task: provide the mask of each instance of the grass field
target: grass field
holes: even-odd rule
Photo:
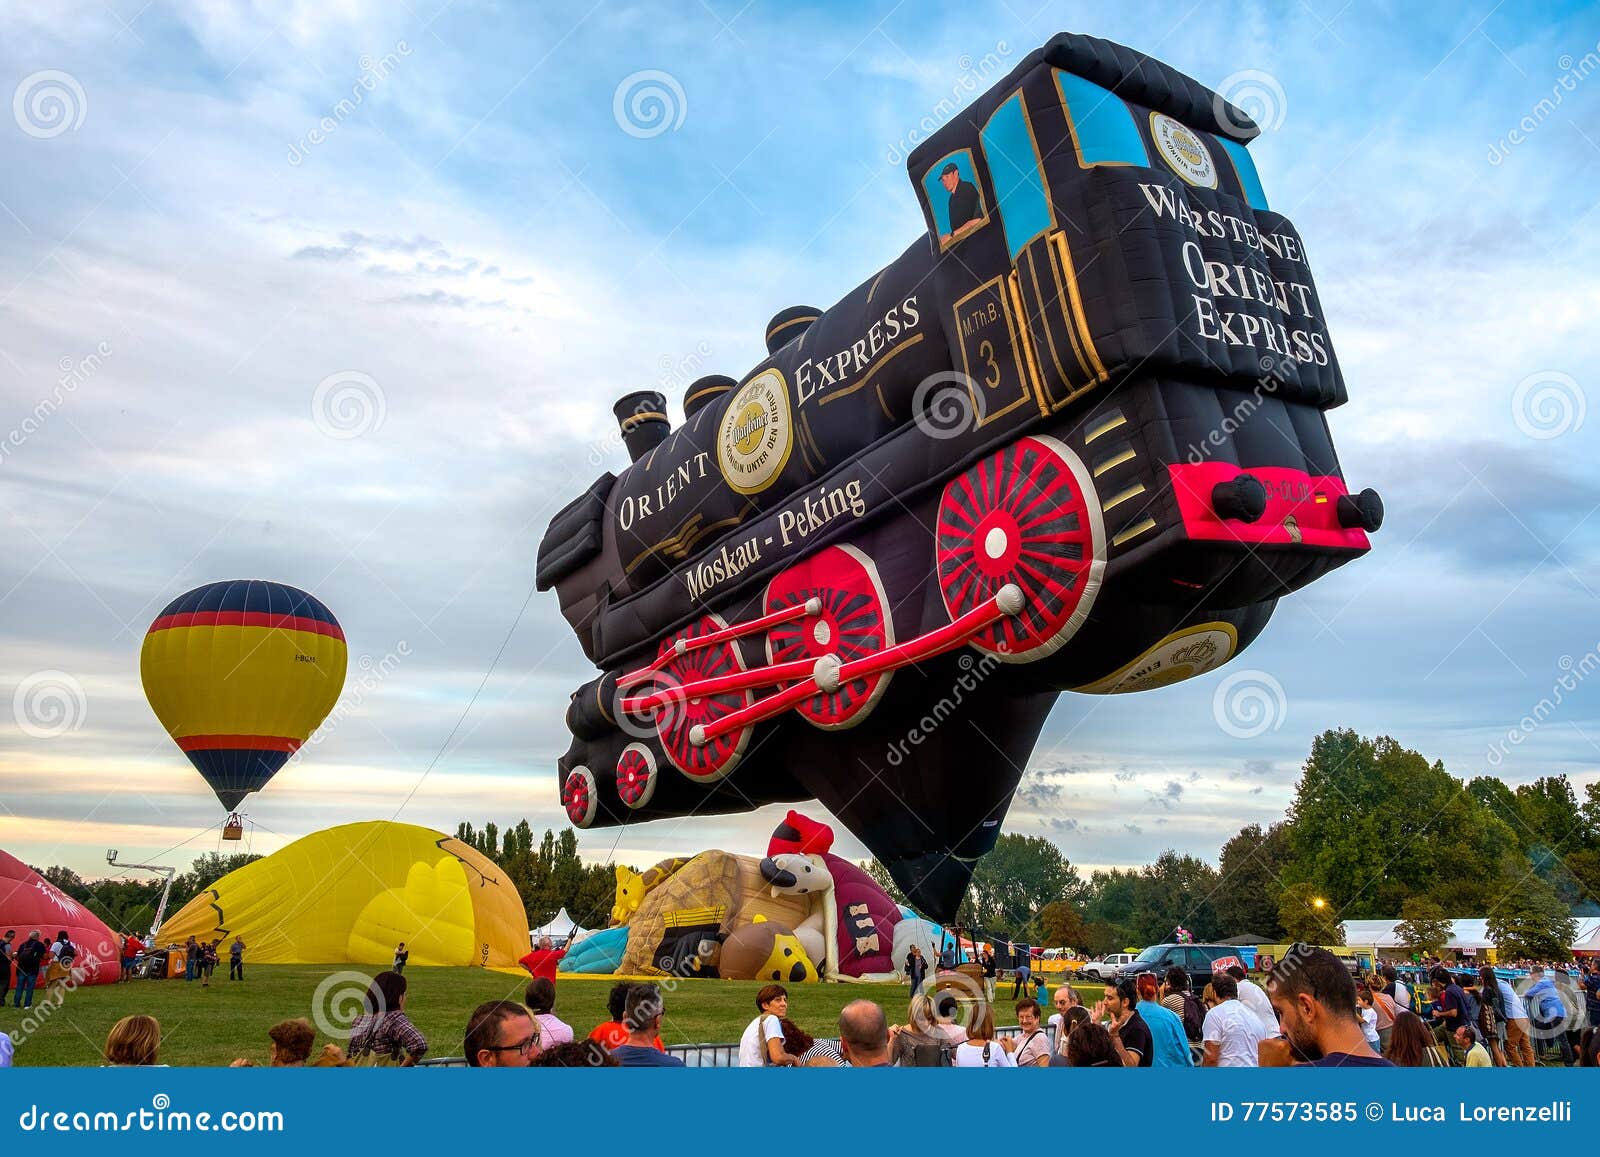
[[[268,1027],[290,1017],[305,1017],[328,1028],[348,1023],[366,986],[361,974],[378,970],[333,966],[251,966],[243,983],[214,977],[209,988],[184,980],[148,981],[76,989],[44,1016],[46,1001],[37,993],[31,1018],[40,1026],[27,1033],[24,1010],[0,1008],[0,1029],[18,1038],[14,1061],[17,1066],[98,1065],[108,1029],[122,1016],[139,1013],[155,1016],[163,1028],[162,1062],[177,1065],[226,1065],[239,1056],[266,1063]],[[430,1056],[460,1056],[465,1021],[473,1007],[489,999],[521,999],[526,978],[472,968],[415,968],[409,968],[406,1012],[430,1041]],[[668,1044],[735,1042],[755,1013],[753,994],[762,986],[756,982],[688,980],[666,993],[662,1038]],[[862,996],[881,1002],[893,1020],[904,1019],[909,992],[908,986],[810,984],[791,987],[790,1018],[819,1037],[835,1034],[839,1008]],[[606,1001],[611,978],[563,978],[558,985],[557,1013],[581,1035],[607,1018]],[[997,1021],[1013,1024],[1006,983],[998,990]],[[1099,997],[1098,989],[1080,988],[1090,1004]],[[319,1030],[318,1046],[337,1038]]]

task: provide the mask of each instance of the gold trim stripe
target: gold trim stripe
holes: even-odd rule
[[[1106,416],[1105,420],[1087,433],[1084,440],[1086,446],[1112,430],[1124,425],[1128,419],[1118,410]]]
[[[766,340],[770,342],[773,336],[795,325],[808,325],[820,319],[820,314],[795,317],[769,329],[766,333]]]
[[[1096,464],[1093,468],[1093,476],[1097,478],[1116,466],[1137,457],[1133,447],[1125,446],[1120,452]]]
[[[902,352],[920,343],[925,335],[919,334],[898,345],[871,367],[860,380],[848,388],[824,395],[817,404],[823,405],[853,393],[868,384],[880,370]]]
[[[1099,381],[1104,382],[1109,376],[1096,350],[1088,327],[1079,289],[1075,268],[1064,233],[1058,231],[1050,236],[1060,252],[1074,314],[1081,334],[1083,344],[1097,371]]]
[[[694,403],[700,398],[704,396],[730,392],[734,387],[725,385],[706,387],[687,396],[684,401],[686,406]]]
[[[1147,516],[1144,520],[1120,532],[1111,539],[1112,546],[1119,546],[1157,526],[1155,520]]]
[[[1145,486],[1141,483],[1136,483],[1102,503],[1102,512],[1108,512],[1116,506],[1129,499],[1146,492]]]
[[[664,421],[669,420],[664,412],[649,411],[651,412],[639,412],[631,415],[622,422],[620,426],[622,432],[627,433],[637,426],[646,422],[655,420]]]
[[[1048,394],[1038,364],[1031,327],[1020,289],[1020,271],[1014,267],[1005,280],[1005,287],[1012,301],[1021,335],[1020,343],[1031,388],[1042,417],[1049,414]]]

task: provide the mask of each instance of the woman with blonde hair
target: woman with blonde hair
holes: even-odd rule
[[[104,1050],[104,1058],[107,1066],[157,1066],[161,1034],[159,1022],[153,1017],[142,1015],[123,1017],[113,1027],[108,1035]]]

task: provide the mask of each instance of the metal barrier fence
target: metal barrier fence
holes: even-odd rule
[[[686,1067],[704,1067],[717,1068],[738,1067],[739,1044],[735,1042],[671,1045],[666,1047],[666,1052],[683,1060]],[[465,1067],[466,1063],[464,1057],[427,1057],[417,1063],[417,1067]],[[1009,1025],[996,1028],[996,1038],[1016,1037],[1021,1034],[1020,1026]],[[1050,1039],[1054,1041],[1054,1029],[1046,1029]],[[836,1038],[827,1038],[834,1044],[838,1043]]]

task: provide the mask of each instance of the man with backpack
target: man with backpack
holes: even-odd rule
[[[34,930],[27,941],[17,950],[15,960],[15,992],[13,1008],[31,1008],[33,995],[41,969],[50,955],[50,950],[42,939],[40,931]]]

